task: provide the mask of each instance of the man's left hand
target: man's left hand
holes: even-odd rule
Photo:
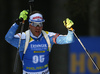
[[[69,29],[73,26],[71,25],[74,25],[73,21],[68,18],[67,19],[63,21],[64,25],[67,29]]]

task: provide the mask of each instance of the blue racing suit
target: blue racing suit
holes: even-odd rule
[[[25,45],[26,38],[25,33],[26,32],[23,32],[21,38],[22,39],[21,42],[19,51],[21,60],[22,60],[23,66],[23,70],[27,72],[39,72],[44,70],[48,68],[49,56],[49,52],[50,54],[48,47],[48,45],[45,38],[44,37],[42,33],[37,37],[35,36],[31,33],[30,34],[30,38],[28,47],[26,53],[25,53],[23,58],[23,53]],[[55,44],[68,44],[73,42],[73,38],[74,38],[73,32],[68,30],[68,34],[66,35],[60,35],[56,33],[45,31],[48,35],[49,39],[50,39],[51,47]],[[19,40],[21,34],[19,33],[15,35],[17,28],[18,30],[18,25],[15,23],[14,23],[9,30],[5,37],[5,40],[13,46],[17,48],[18,48]]]

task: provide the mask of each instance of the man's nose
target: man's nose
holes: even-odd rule
[[[35,27],[38,29],[41,27],[37,26]]]

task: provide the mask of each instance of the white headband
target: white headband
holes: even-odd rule
[[[45,20],[44,20],[42,15],[40,13],[36,13],[32,15],[31,14],[29,21],[30,22],[45,22]]]

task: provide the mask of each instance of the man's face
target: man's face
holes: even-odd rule
[[[34,26],[33,27],[30,23],[29,26],[29,27],[33,35],[37,36],[37,37],[41,34],[43,27],[44,26],[38,26],[40,25]]]

